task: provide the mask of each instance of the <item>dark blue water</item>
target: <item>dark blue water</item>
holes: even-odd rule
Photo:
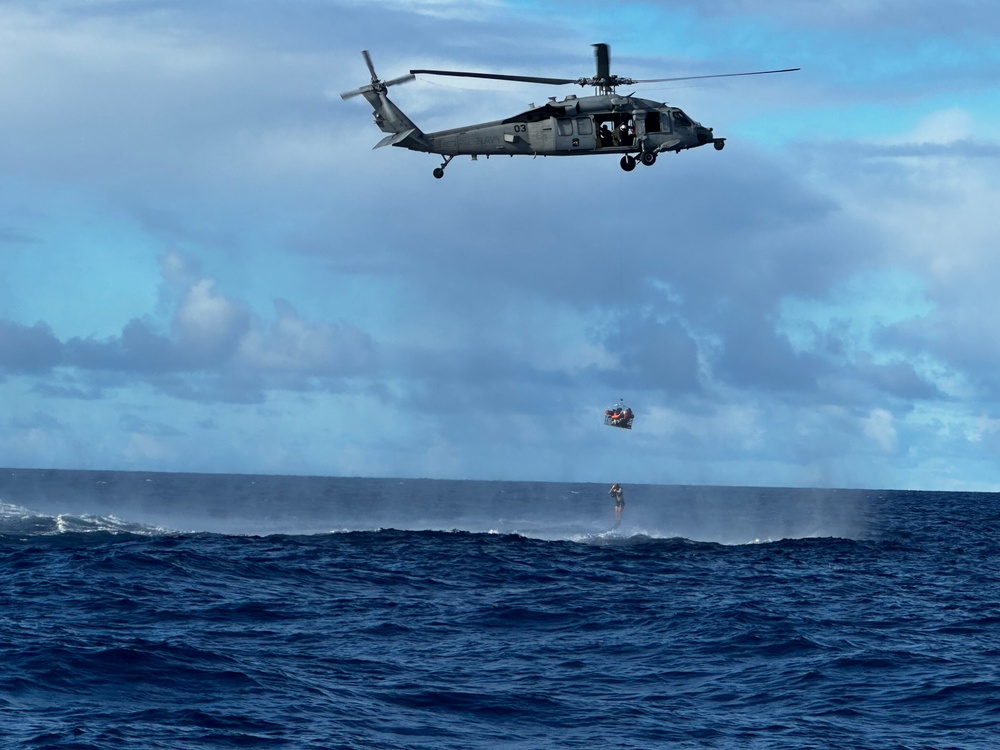
[[[3,470],[0,474],[0,741],[4,748],[832,748],[994,748],[1000,736],[1000,506],[996,495],[980,494],[629,486],[623,524],[612,534],[613,508],[606,486]]]

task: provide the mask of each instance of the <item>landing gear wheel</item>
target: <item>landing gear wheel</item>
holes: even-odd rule
[[[714,148],[719,151],[723,150],[723,149],[725,145],[725,141],[723,140],[717,140],[713,142]]]
[[[654,164],[656,160],[657,156],[655,152],[643,152],[641,155],[641,160],[642,164],[646,166],[650,166]]]
[[[441,165],[433,170],[433,176],[437,179],[441,179],[444,175],[444,171],[450,162],[454,157],[454,155],[443,155],[443,161]]]
[[[620,165],[623,170],[627,172],[630,172],[635,169],[637,163],[634,157],[629,154],[626,154],[621,158]]]

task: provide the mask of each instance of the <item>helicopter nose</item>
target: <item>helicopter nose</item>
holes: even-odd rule
[[[696,134],[700,145],[706,144],[714,140],[713,129],[700,126],[696,129]]]

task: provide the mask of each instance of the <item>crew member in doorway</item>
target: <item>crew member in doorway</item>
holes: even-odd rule
[[[613,138],[612,133],[608,126],[607,121],[601,125],[599,132],[599,147],[609,147],[613,145]]]
[[[633,139],[634,132],[630,124],[632,121],[623,121],[615,131],[614,135],[615,145],[632,147]]]

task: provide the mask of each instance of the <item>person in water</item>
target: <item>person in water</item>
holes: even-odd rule
[[[615,500],[615,514],[616,524],[620,523],[624,506],[625,504],[623,490],[619,483],[614,483],[611,487],[609,493]]]

